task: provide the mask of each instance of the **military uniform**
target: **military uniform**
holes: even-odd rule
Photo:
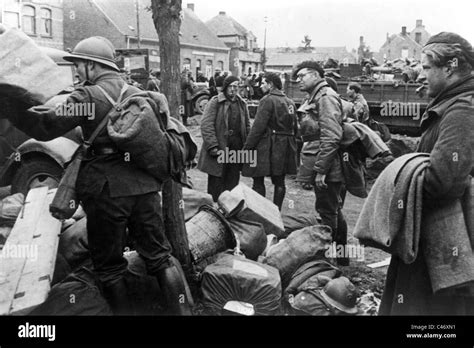
[[[339,145],[343,135],[343,110],[339,95],[331,88],[326,81],[321,80],[314,88],[310,95],[309,100],[299,109],[305,112],[311,127],[302,124],[302,129],[307,128],[311,131],[302,134],[304,145],[302,150],[303,162],[311,162],[313,166],[313,172],[326,175],[325,182],[328,188],[321,188],[315,187],[316,202],[315,207],[322,220],[322,224],[331,227],[334,242],[343,245],[347,244],[347,225],[342,212],[345,196],[344,178],[341,165],[341,160],[339,152]],[[340,260],[341,265],[347,261]]]
[[[357,94],[355,98],[352,102],[353,102],[353,105],[352,114],[356,120],[357,121],[366,124],[368,124],[370,114],[368,104],[362,94]]]
[[[127,157],[117,149],[104,128],[99,134],[81,166],[76,185],[76,190],[87,216],[88,241],[95,270],[104,285],[116,283],[126,271],[127,262],[123,257],[127,227],[130,235],[136,243],[135,248],[145,260],[149,274],[155,274],[161,269],[171,266],[170,256],[171,250],[169,243],[164,233],[164,227],[161,215],[159,191],[160,185],[151,175],[138,168],[131,162],[127,161]],[[15,126],[29,135],[41,141],[51,140],[79,126],[83,129],[83,137],[87,140],[110,110],[112,106],[96,85],[100,86],[114,98],[118,98],[124,82],[116,72],[110,71],[97,77],[93,84],[87,83],[73,92],[66,103],[92,103],[95,107],[94,117],[87,117],[79,115],[71,116],[57,116],[55,109],[34,108],[30,109],[15,119],[11,119]],[[140,91],[136,87],[129,86],[124,97]]]

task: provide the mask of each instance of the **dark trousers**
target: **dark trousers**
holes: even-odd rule
[[[82,199],[83,207],[87,215],[88,243],[95,271],[104,285],[112,284],[120,280],[127,269],[127,261],[122,257],[127,238],[126,231],[128,227],[129,238],[134,241],[135,249],[145,261],[148,273],[156,276],[159,270],[173,266],[170,259],[171,248],[165,234],[164,224],[162,219],[160,198],[157,192],[127,197],[111,198],[107,184],[102,193],[98,196]]]
[[[216,202],[221,193],[227,190],[231,190],[239,184],[240,178],[241,164],[224,164],[223,169],[222,176],[220,177],[208,175],[208,187],[207,192],[212,195],[214,201]]]
[[[326,182],[327,188],[323,189],[319,189],[315,186],[316,202],[315,207],[321,218],[322,224],[331,227],[332,231],[332,241],[342,245],[347,245],[347,225],[342,212],[342,208],[344,203],[346,192],[344,185],[340,182]]]
[[[265,197],[266,195],[266,190],[264,182],[265,177],[254,177],[253,180],[253,190]],[[285,188],[285,175],[281,175],[277,176],[271,176],[271,178],[272,182],[275,187],[280,187]]]

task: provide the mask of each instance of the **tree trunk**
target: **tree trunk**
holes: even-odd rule
[[[181,24],[181,20],[182,0],[151,0],[152,17],[159,39],[161,81],[162,91],[167,97],[170,109],[171,116],[179,119],[179,111],[181,91],[180,84],[180,48],[179,35]]]
[[[171,116],[179,119],[180,91],[180,51],[179,34],[181,23],[181,0],[151,0],[152,17],[159,39],[160,53],[161,89],[168,100]],[[192,279],[192,266],[185,224],[182,199],[182,186],[172,180],[169,180],[163,184],[163,212],[166,234],[173,249],[173,255],[179,260],[188,279],[188,281]]]

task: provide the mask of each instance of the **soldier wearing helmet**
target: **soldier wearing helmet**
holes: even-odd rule
[[[180,304],[179,300],[185,292],[185,284],[181,274],[170,258],[171,248],[164,232],[164,226],[161,215],[159,191],[161,184],[146,172],[137,168],[115,145],[104,128],[93,143],[82,164],[76,183],[76,191],[87,215],[88,241],[94,268],[103,286],[104,294],[116,314],[130,314],[132,306],[128,297],[126,284],[123,276],[127,269],[127,262],[123,257],[127,228],[129,237],[134,240],[134,247],[145,261],[149,274],[156,276],[170,308],[177,314],[191,314],[187,303]],[[88,103],[94,104],[95,117],[83,117],[84,115],[63,116],[56,114],[55,108],[32,108],[11,117],[11,121],[21,130],[38,140],[45,141],[58,137],[78,126],[82,128],[84,139],[88,139],[113,106],[99,89],[101,88],[117,101],[122,91],[125,98],[140,91],[138,88],[126,85],[114,60],[114,48],[111,42],[102,37],[91,37],[78,42],[72,53],[63,58],[73,62],[76,68],[76,77],[83,83],[67,99],[67,104]]]

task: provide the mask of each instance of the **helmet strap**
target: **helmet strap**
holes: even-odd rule
[[[85,68],[86,77],[86,81],[89,81],[90,82],[89,74],[88,61],[86,61]]]

